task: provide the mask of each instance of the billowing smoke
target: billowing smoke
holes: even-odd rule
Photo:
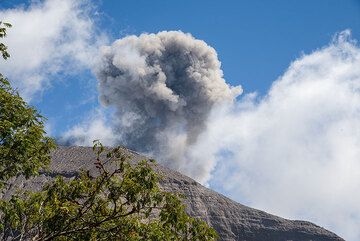
[[[216,51],[204,42],[180,31],[166,31],[155,34],[143,34],[139,36],[129,36],[116,41],[102,50],[102,60],[95,72],[99,82],[100,101],[106,106],[116,107],[113,119],[116,134],[120,142],[137,151],[149,153],[173,168],[186,172],[184,166],[190,165],[191,160],[186,160],[187,149],[196,142],[200,134],[205,130],[208,117],[213,108],[227,102],[233,102],[242,91],[241,87],[232,87],[225,83],[220,61],[218,60]],[[192,166],[191,170],[197,169],[192,176],[200,179],[209,172],[207,167],[199,164],[199,168]]]

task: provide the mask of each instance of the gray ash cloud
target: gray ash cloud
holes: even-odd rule
[[[99,82],[99,90],[100,100],[103,105],[116,108],[112,123],[119,142],[134,150],[151,154],[160,160],[177,169],[181,169],[185,162],[184,158],[188,147],[195,143],[200,134],[206,129],[206,124],[210,113],[216,105],[234,101],[242,91],[241,87],[230,87],[223,78],[223,72],[215,50],[203,41],[196,39],[192,36],[179,31],[165,31],[154,34],[143,34],[139,36],[129,36],[116,41],[111,46],[103,47],[101,60],[95,72]]]

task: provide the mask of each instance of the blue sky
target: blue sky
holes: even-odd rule
[[[116,39],[129,34],[154,33],[164,30],[179,30],[190,33],[196,37],[203,40],[217,50],[226,81],[233,85],[241,84],[246,92],[251,92],[255,91],[264,94],[271,85],[287,68],[290,62],[294,60],[304,52],[309,53],[327,44],[335,33],[351,28],[354,39],[360,39],[360,2],[355,0],[351,1],[310,1],[230,1],[225,4],[219,1],[143,1],[104,1],[99,4],[99,11],[103,15],[102,26],[111,33],[111,37]],[[44,102],[55,101],[61,93],[58,88],[54,88],[54,92],[44,97]],[[46,111],[47,107],[39,103],[39,107],[46,116],[51,116],[50,110]],[[69,85],[66,89],[79,88],[74,80],[75,86]],[[60,123],[59,130],[63,129]]]
[[[109,33],[109,39],[116,39],[131,34],[140,34],[145,32],[154,33],[164,30],[179,30],[190,33],[197,38],[203,40],[216,49],[220,60],[226,81],[233,85],[242,85],[245,92],[256,91],[264,95],[271,85],[287,68],[291,62],[304,53],[309,53],[329,43],[335,33],[351,28],[353,39],[360,39],[360,1],[352,0],[284,1],[228,1],[224,3],[220,1],[148,1],[144,0],[136,1],[124,0],[126,1],[96,1],[97,10],[99,14],[97,20],[100,28]],[[89,79],[93,78],[89,70],[71,76],[61,75],[57,77],[62,81],[57,82],[40,97],[32,102],[42,113],[50,119],[53,129],[52,133],[57,136],[82,118],[81,114],[92,110],[97,104],[96,98],[87,92],[96,93],[94,82],[88,85]],[[1,8],[9,8],[20,5],[27,5],[29,1],[15,1],[1,0]],[[65,104],[59,101],[65,96]]]
[[[233,85],[241,84],[246,91],[258,91],[264,94],[273,81],[282,74],[293,60],[300,56],[302,52],[309,53],[327,44],[335,33],[350,28],[353,32],[353,37],[358,40],[360,36],[360,1],[355,0],[343,1],[332,0],[278,1],[211,1],[149,1],[104,1],[101,8],[109,19],[108,23],[114,36],[120,36],[126,34],[139,34],[145,32],[151,33],[166,30],[180,30],[191,33],[197,38],[204,40],[217,50],[224,71],[225,79]]]
[[[98,100],[99,92],[104,95],[104,89],[98,90],[98,82],[93,73],[99,66],[98,57],[101,47],[128,36],[170,30],[180,30],[204,41],[216,50],[226,82],[232,86],[242,86],[244,92],[232,103],[214,111],[215,115],[210,115],[206,123],[208,127],[198,138],[197,142],[182,150],[178,170],[242,203],[288,218],[309,220],[336,232],[349,240],[360,240],[360,208],[360,171],[360,126],[359,122],[360,114],[360,47],[360,0],[339,0],[209,1],[150,1],[50,0],[38,1],[0,0],[0,16],[14,24],[7,39],[12,58],[5,63],[0,63],[0,72],[5,74],[26,99],[48,118],[47,128],[52,136],[82,137],[89,141],[75,143],[87,146],[92,139],[105,138],[105,144],[117,143],[114,138],[121,132],[116,124],[121,118],[113,113],[119,103],[112,104],[106,109]],[[174,137],[174,147],[167,146],[169,152],[179,149],[176,141],[181,142],[182,134]],[[133,53],[122,58],[137,56]]]

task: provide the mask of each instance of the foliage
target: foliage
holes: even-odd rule
[[[98,171],[97,175],[91,175],[89,171],[81,171],[79,177],[67,181],[58,176],[55,181],[47,185],[40,193],[28,193],[25,199],[18,195],[12,197],[11,201],[1,201],[0,208],[1,227],[3,231],[3,239],[8,240],[124,240],[215,240],[217,235],[204,221],[187,216],[181,201],[177,195],[162,191],[158,186],[159,176],[153,169],[151,161],[131,162],[128,156],[118,148],[106,150],[99,142],[95,142],[94,149],[97,155],[95,165]]]
[[[37,174],[40,168],[44,168],[50,163],[50,151],[56,146],[51,138],[45,137],[44,124],[44,118],[33,108],[28,105],[19,95],[17,91],[12,88],[8,80],[0,74],[0,189],[3,188],[9,178],[22,174],[27,177]],[[6,37],[6,30],[12,25],[0,21],[0,38]],[[10,56],[5,45],[0,42],[0,52],[5,60]]]
[[[6,37],[7,33],[7,29],[12,27],[12,25],[8,23],[0,21],[0,38],[2,38]],[[7,50],[7,46],[4,43],[0,43],[0,52],[2,56],[5,60],[10,57],[10,55]]]
[[[28,105],[10,85],[8,81],[0,75],[0,188],[4,186],[9,178],[22,174],[27,177],[37,174],[40,168],[44,168],[50,163],[50,152],[55,146],[53,141],[50,137],[45,137],[44,124],[44,118],[33,108]]]

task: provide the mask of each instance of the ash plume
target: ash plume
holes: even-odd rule
[[[100,101],[103,105],[116,108],[113,118],[114,130],[120,143],[124,144],[129,148],[152,155],[162,162],[178,170],[184,170],[186,165],[191,165],[191,160],[186,160],[186,153],[189,147],[196,142],[200,134],[206,130],[206,125],[210,112],[218,105],[229,102],[233,102],[242,91],[241,87],[231,87],[225,82],[216,51],[204,42],[180,31],[166,31],[155,34],[143,34],[139,36],[129,36],[116,41],[111,46],[103,47],[101,61],[95,71],[99,84]],[[194,177],[203,175],[200,169]]]

